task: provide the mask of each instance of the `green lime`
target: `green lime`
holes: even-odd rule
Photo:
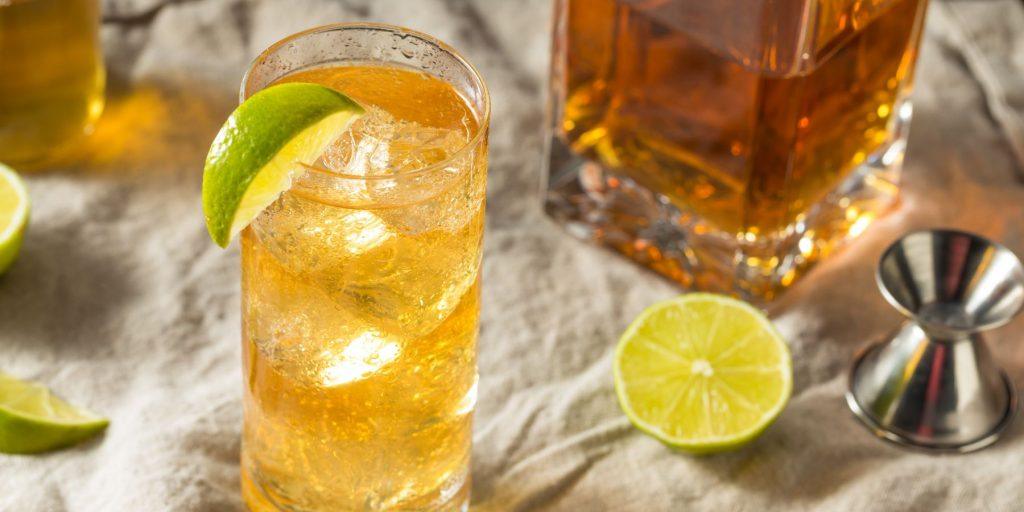
[[[52,395],[46,387],[33,383],[19,380],[0,372],[0,452],[22,454],[42,452],[68,446],[93,436],[103,430],[109,424],[108,420],[86,410],[72,406]]]
[[[202,200],[208,230],[214,242],[223,247],[281,194],[290,187],[292,178],[301,168],[297,163],[312,163],[364,110],[343,94],[322,85],[307,83],[287,83],[269,87],[257,93],[241,104],[229,117],[212,143],[204,168]]]
[[[774,421],[788,401],[792,387],[791,362],[788,347],[769,321],[759,310],[739,300],[713,294],[693,293],[650,306],[628,327],[618,343],[614,358],[615,387],[621,407],[636,427],[670,446],[693,453],[710,453],[737,448],[754,439]]]
[[[14,263],[21,246],[24,232],[28,222],[30,206],[28,193],[24,184],[18,174],[5,165],[0,164],[0,276]]]

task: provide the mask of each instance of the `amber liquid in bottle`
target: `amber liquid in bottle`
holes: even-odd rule
[[[787,229],[803,212],[837,186],[848,173],[886,145],[900,98],[908,91],[917,45],[918,21],[926,0],[879,0],[856,3],[850,0],[783,0],[753,9],[748,1],[697,2],[658,0],[568,0],[563,44],[566,58],[564,103],[559,110],[561,136],[573,151],[622,173],[664,196],[680,208],[695,213],[713,230],[749,237],[771,236]],[[801,38],[783,33],[801,31],[800,16],[816,20]]]

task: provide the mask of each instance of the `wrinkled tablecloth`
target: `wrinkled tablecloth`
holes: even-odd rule
[[[931,456],[902,450],[876,440],[851,418],[843,399],[846,370],[856,349],[894,326],[899,317],[873,288],[873,266],[883,247],[910,227],[951,226],[978,231],[1024,253],[1024,4],[1016,0],[936,1],[930,7],[915,91],[915,114],[905,169],[905,191],[900,208],[793,288],[772,311],[779,328],[792,345],[796,389],[787,410],[759,440],[739,452],[696,458],[672,452],[629,426],[614,400],[610,364],[613,344],[628,322],[647,305],[681,291],[612,254],[570,238],[542,216],[537,197],[541,166],[551,7],[548,0],[105,0],[102,32],[109,70],[108,107],[85,153],[72,164],[27,176],[34,211],[21,259],[0,282],[0,369],[45,383],[69,400],[109,415],[113,422],[104,436],[65,451],[40,456],[0,456],[0,508],[3,512],[240,511],[238,463],[241,404],[238,247],[223,252],[207,239],[199,203],[202,162],[210,140],[235,103],[241,74],[258,51],[285,35],[321,23],[361,20],[385,21],[427,31],[461,49],[483,71],[494,101],[480,353],[480,390],[472,470],[474,511],[864,510],[947,511],[1024,511],[1024,421],[1017,421],[1003,442],[968,456]],[[1024,318],[990,336],[997,356],[1019,385],[1024,383]]]

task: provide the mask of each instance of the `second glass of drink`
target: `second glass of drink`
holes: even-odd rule
[[[0,0],[0,124],[0,162],[22,169],[38,168],[59,158],[84,135],[91,132],[104,107],[105,72],[99,34],[100,18],[100,2],[96,0]]]

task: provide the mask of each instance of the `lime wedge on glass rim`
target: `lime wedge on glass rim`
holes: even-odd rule
[[[271,86],[255,94],[241,104],[229,117],[213,141],[204,166],[202,198],[207,227],[213,240],[223,247],[281,194],[290,187],[294,174],[301,168],[298,163],[313,163],[327,148],[364,110],[345,95],[323,85],[297,82]]]
[[[0,276],[14,263],[21,246],[24,232],[28,222],[30,205],[28,194],[25,186],[20,177],[12,169],[0,163]]]
[[[71,445],[98,434],[109,424],[108,420],[84,409],[73,406],[54,396],[46,387],[30,382],[19,380],[0,372],[0,452],[16,454],[38,453]]]
[[[692,293],[652,305],[639,315],[621,337],[614,354],[614,375],[616,392],[622,409],[636,427],[673,448],[693,453],[712,453],[737,448],[754,439],[772,423],[786,405],[792,390],[791,361],[787,345],[763,313],[742,301],[714,294]]]

